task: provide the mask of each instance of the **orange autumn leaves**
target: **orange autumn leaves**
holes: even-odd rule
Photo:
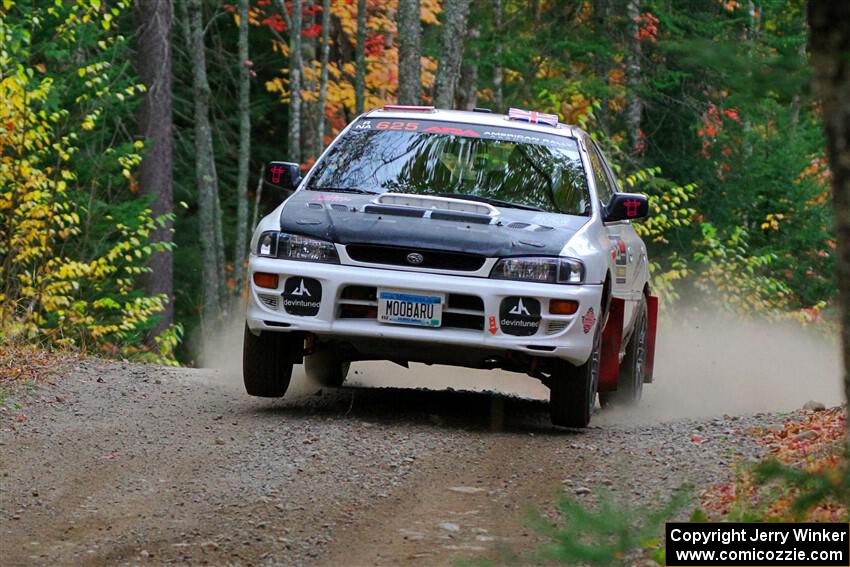
[[[366,4],[367,17],[365,95],[365,109],[374,108],[395,101],[398,81],[398,35],[396,23],[397,1],[368,0]],[[343,54],[340,58],[330,60],[328,67],[329,78],[326,104],[324,112],[331,129],[325,136],[325,144],[343,129],[355,111],[355,93],[354,80],[356,72],[353,56],[357,32],[357,2],[353,0],[331,3],[332,14],[339,28],[340,34],[331,34],[332,53]],[[277,11],[276,4],[265,0],[259,0],[251,10],[250,21],[252,25],[273,27],[276,31],[286,34],[284,19]],[[302,100],[308,104],[315,104],[319,98],[321,61],[317,58],[305,60],[303,68]],[[301,38],[318,42],[321,32],[321,6],[305,2],[302,14],[305,23]],[[280,75],[264,84],[268,91],[280,94],[281,102],[289,102],[290,93],[286,66],[281,66]],[[441,11],[439,0],[420,0],[420,18],[423,25],[439,25],[438,17]],[[437,69],[437,61],[430,57],[421,57],[423,91],[427,93],[433,85]],[[281,54],[281,61],[284,65],[288,55],[288,46],[274,38],[274,50]]]
[[[809,412],[787,419],[782,427],[754,429],[751,434],[756,436],[758,443],[767,448],[769,457],[783,464],[813,473],[822,473],[836,486],[843,481],[841,475],[844,465],[841,455],[845,444],[847,412],[845,408],[834,408],[829,410]],[[701,494],[700,501],[703,508],[710,517],[715,518],[731,515],[738,519],[757,518],[776,521],[796,519],[792,507],[799,494],[796,489],[771,485],[758,486],[751,471],[747,470],[739,473],[734,481],[712,486]],[[811,521],[842,521],[847,517],[848,509],[836,502],[824,502],[809,511],[804,519]]]

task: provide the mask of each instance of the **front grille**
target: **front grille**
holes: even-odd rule
[[[447,298],[447,305],[443,308],[442,328],[454,328],[458,329],[483,330],[485,321],[483,300],[477,296],[461,294],[449,294]],[[341,319],[377,319],[377,288],[369,286],[350,285],[343,288],[340,297],[337,316]]]
[[[365,244],[353,244],[346,247],[348,255],[355,261],[367,263],[461,271],[478,271],[484,264],[486,257],[480,255],[436,250]],[[417,265],[408,261],[407,256],[413,253],[421,254],[423,261]]]

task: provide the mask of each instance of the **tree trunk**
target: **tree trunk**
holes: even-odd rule
[[[154,0],[140,0],[136,5],[136,16],[139,28],[137,58],[137,68],[141,81],[147,88],[139,107],[137,116],[139,132],[146,142],[145,154],[139,169],[138,179],[141,194],[152,196],[151,210],[154,217],[173,213],[172,126],[171,28],[173,16],[171,3]],[[153,253],[148,264],[151,272],[143,278],[147,295],[165,294],[168,298],[165,310],[150,335],[150,341],[173,323],[173,269],[172,254],[170,250]],[[151,236],[151,242],[172,242],[172,222],[168,221],[165,225],[156,229]]]
[[[831,0],[810,0],[808,4],[808,18],[810,29],[810,45],[814,92],[820,97],[827,141],[827,153],[831,169],[834,207],[834,227],[838,241],[838,281],[842,330],[842,348],[844,360],[844,380],[845,398],[850,401],[850,4]]]
[[[250,144],[251,125],[250,120],[250,88],[251,70],[249,64],[249,29],[248,18],[249,0],[239,0],[239,33],[238,48],[239,70],[239,146],[237,188],[237,216],[236,239],[234,259],[235,291],[237,295],[241,294],[245,269],[244,265],[246,256],[248,209],[248,192],[247,187],[249,178],[250,156],[251,149]]]
[[[420,104],[421,82],[421,37],[420,4],[419,0],[399,0],[398,4],[397,23],[399,37],[398,58],[398,87],[397,100],[400,105],[416,105]]]
[[[284,0],[278,0],[278,6],[285,20],[289,34],[289,80],[290,94],[289,119],[288,146],[290,157],[293,161],[300,163],[302,159],[300,138],[301,104],[301,71],[302,67],[301,52],[302,6],[301,0],[293,0],[291,18],[287,10]]]
[[[199,235],[202,254],[203,324],[212,325],[220,317],[222,303],[221,298],[224,276],[222,260],[223,254],[219,251],[220,239],[220,208],[217,202],[218,185],[209,113],[210,90],[207,78],[202,19],[202,5],[200,0],[188,0],[188,27],[190,38],[193,73],[193,82],[195,145],[195,170],[199,193]]]
[[[502,0],[493,0],[494,23],[495,51],[495,61],[493,69],[493,83],[494,97],[493,102],[495,112],[500,113],[506,111],[503,107],[503,73],[501,61],[502,53]]]
[[[478,64],[479,53],[477,48],[470,50],[467,64],[462,65],[460,76],[457,88],[456,103],[456,108],[464,110],[471,110],[476,106],[477,102]],[[480,37],[480,33],[477,27],[474,25],[468,28],[467,38],[474,41]]]
[[[367,21],[366,18],[366,4],[365,0],[358,0],[356,49],[355,56],[356,67],[355,86],[355,111],[358,115],[364,112],[365,98],[365,81],[366,69],[365,52],[366,30]]]
[[[607,101],[610,90],[608,78],[612,64],[611,58],[596,52],[593,56],[592,67],[597,80],[604,85],[600,97],[600,107],[594,110],[593,114],[596,119],[596,126],[605,136],[610,136],[611,130],[610,124],[611,120],[609,107]],[[591,18],[593,34],[600,38],[604,38],[606,44],[610,39],[610,30],[609,15],[610,9],[609,0],[595,0],[592,4],[592,11]],[[626,25],[627,33],[633,33],[632,26]]]
[[[641,80],[641,44],[638,37],[640,12],[641,8],[640,0],[627,0],[626,7],[626,15],[628,19],[628,49],[626,61],[626,96],[627,100],[626,115],[627,133],[632,154],[639,154],[642,144],[641,135],[641,121],[643,109],[643,102],[640,96],[639,91]]]
[[[328,83],[328,71],[330,48],[330,37],[331,15],[330,0],[323,0],[322,7],[322,36],[321,57],[320,88],[318,104],[318,111],[317,140],[316,144],[317,156],[320,155],[324,148],[325,119],[325,110],[327,97]]]
[[[318,156],[315,144],[317,137],[317,125],[319,118],[318,106],[317,101],[302,100],[301,121],[301,135],[302,161],[307,161]],[[316,38],[311,37],[302,40],[301,61],[306,61],[308,65],[318,57],[318,47]],[[317,81],[310,77],[304,76],[302,80],[302,90],[312,94],[318,90]],[[314,23],[311,21],[305,21],[304,26],[309,27]]]
[[[460,74],[466,30],[466,23],[470,0],[457,0],[446,3],[445,14],[445,20],[443,24],[441,53],[436,80],[435,105],[441,108],[452,108]]]

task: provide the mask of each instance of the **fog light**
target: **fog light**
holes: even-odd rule
[[[570,315],[575,313],[578,309],[578,302],[573,300],[552,299],[549,304],[549,310],[550,314],[563,315]]]
[[[279,278],[277,274],[266,273],[258,272],[253,273],[253,280],[255,285],[262,288],[274,289],[278,289]]]

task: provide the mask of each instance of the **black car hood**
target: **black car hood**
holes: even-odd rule
[[[328,240],[340,244],[369,244],[452,251],[495,257],[530,255],[558,255],[566,243],[589,219],[583,217],[501,207],[497,207],[501,213],[496,223],[483,224],[474,218],[466,219],[461,214],[450,220],[406,215],[417,210],[404,207],[383,207],[375,204],[376,196],[352,193],[328,192],[303,189],[296,192],[287,202],[281,213],[280,224],[282,231]]]

